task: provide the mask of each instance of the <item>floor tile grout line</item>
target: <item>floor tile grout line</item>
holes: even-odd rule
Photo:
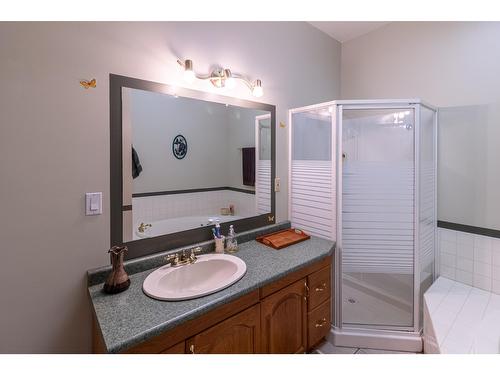
[[[453,284],[449,286],[446,292],[446,296],[445,294],[444,296],[433,310],[434,310],[434,312],[438,310],[438,309],[441,305],[444,300],[450,291],[452,287],[455,284]],[[456,281],[451,279],[447,279],[454,282],[452,283],[456,283]]]
[[[448,337],[456,322],[457,321],[460,314],[464,308],[465,305],[472,291],[472,287],[468,289],[467,295],[458,312],[455,316],[452,323],[451,323],[450,327],[446,333],[443,339],[441,344],[437,343],[440,345],[443,345]],[[450,291],[448,291],[447,296],[451,290],[451,288],[450,287]],[[455,283],[459,283],[457,282],[455,281]]]

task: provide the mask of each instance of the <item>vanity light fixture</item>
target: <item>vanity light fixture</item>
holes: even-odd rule
[[[215,68],[210,74],[204,75],[196,74],[193,69],[193,61],[189,59],[183,60],[185,61],[177,60],[177,61],[180,66],[184,68],[184,80],[191,84],[195,78],[202,80],[209,80],[212,84],[214,86],[218,88],[222,88],[226,87],[230,89],[234,88],[236,84],[236,80],[240,80],[245,83],[255,97],[261,97],[263,93],[262,83],[260,79],[257,79],[253,82],[241,75],[233,74],[230,69],[224,68]]]

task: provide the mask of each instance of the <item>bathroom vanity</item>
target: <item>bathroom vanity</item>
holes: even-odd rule
[[[278,251],[265,246],[253,240],[240,245],[240,250],[236,255],[247,263],[247,272],[239,281],[225,289],[207,296],[185,301],[159,301],[146,296],[142,290],[142,282],[154,269],[147,270],[130,275],[132,283],[128,291],[115,295],[107,295],[102,292],[102,283],[89,286],[89,293],[94,313],[93,352],[98,353],[301,353],[309,351],[327,335],[331,327],[332,312],[331,307],[333,242],[313,237],[309,240]],[[93,278],[90,271],[89,282]]]
[[[94,316],[93,351],[97,353],[303,353],[308,351],[330,331],[332,316],[331,279],[334,242],[316,237],[280,250],[275,250],[255,241],[256,236],[289,228],[290,222],[275,224],[276,210],[275,185],[279,185],[276,175],[276,109],[274,105],[211,94],[123,76],[110,75],[110,176],[111,246],[128,246],[126,267],[131,283],[129,289],[117,295],[103,294],[102,284],[109,267],[88,272],[88,289]],[[234,255],[246,264],[246,274],[231,285],[214,293],[180,301],[155,300],[142,291],[144,281],[155,269],[166,266],[165,256],[184,249],[188,252],[195,246],[203,247],[202,254],[213,251],[213,237],[222,233],[212,232],[217,221],[225,235],[232,224],[238,234],[239,252]],[[201,285],[212,276],[225,273],[220,268],[195,264],[186,266],[184,277],[172,277],[169,282],[162,278],[162,285],[176,295],[177,291],[194,289],[191,284]]]

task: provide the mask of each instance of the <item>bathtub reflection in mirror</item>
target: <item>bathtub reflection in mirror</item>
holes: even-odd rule
[[[271,119],[270,112],[220,103],[129,88],[122,88],[123,220],[123,241],[127,242],[145,238],[149,238],[201,227],[257,216],[271,212]]]

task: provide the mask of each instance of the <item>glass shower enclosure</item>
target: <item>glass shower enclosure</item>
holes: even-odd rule
[[[290,110],[290,139],[289,216],[293,226],[301,228],[315,235],[336,241],[334,276],[334,325],[330,339],[336,345],[414,351],[421,350],[422,306],[422,295],[434,280],[436,236],[436,187],[437,117],[435,108],[416,99],[406,100],[378,100],[336,101]]]

